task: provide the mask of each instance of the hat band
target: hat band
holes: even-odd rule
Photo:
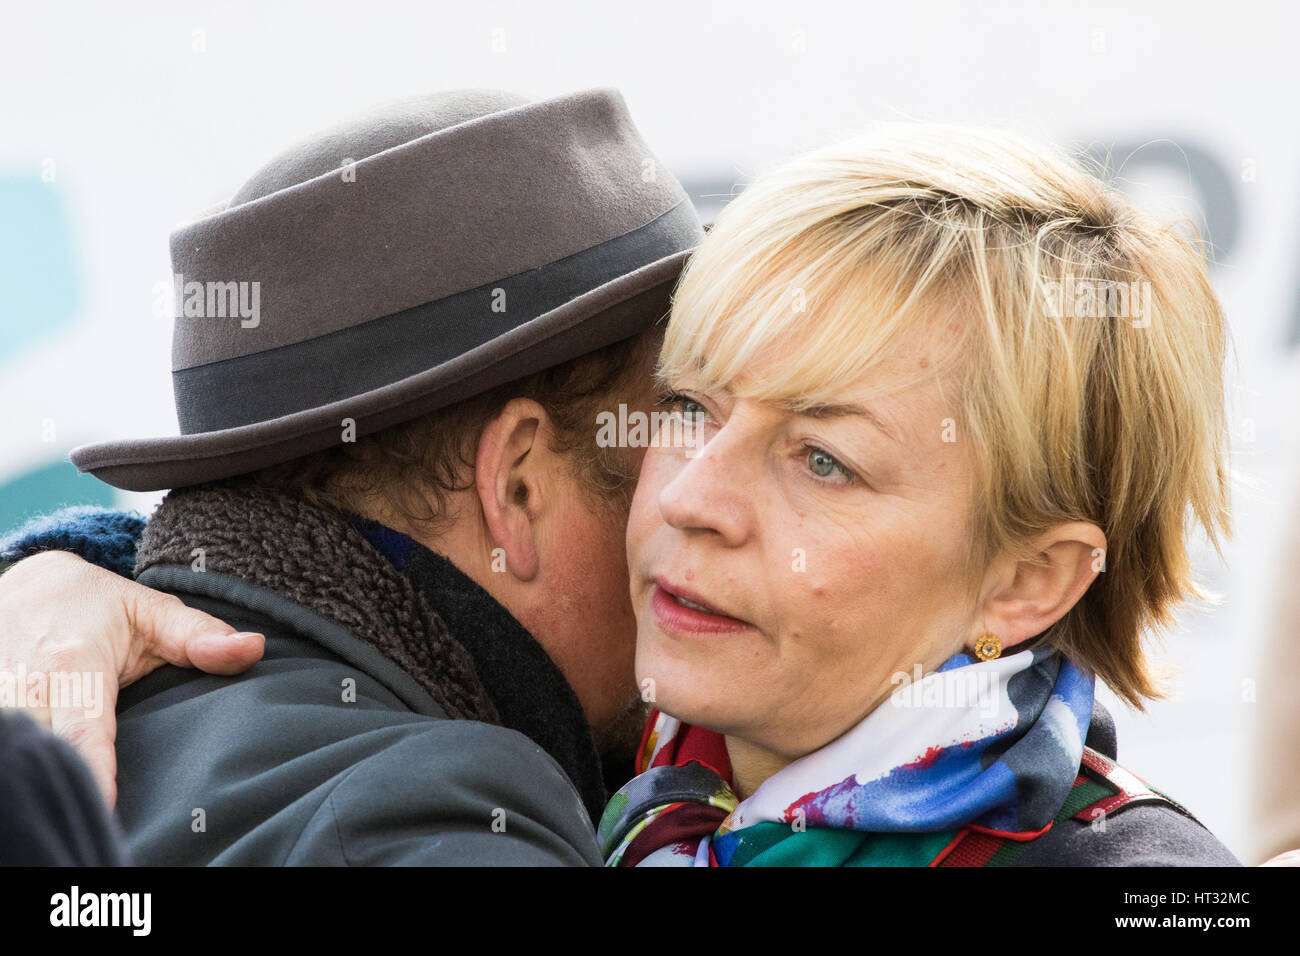
[[[549,264],[446,297],[290,345],[174,371],[173,384],[181,434],[189,435],[250,425],[350,398],[426,371],[478,348],[575,298],[642,267],[695,247],[702,237],[698,216],[687,199],[645,225]]]

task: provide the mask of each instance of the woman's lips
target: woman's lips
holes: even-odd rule
[[[693,595],[682,593],[660,578],[655,577],[651,603],[656,620],[664,629],[676,632],[722,634],[739,632],[753,628],[748,622],[717,612]],[[680,602],[684,600],[702,607],[692,607]]]

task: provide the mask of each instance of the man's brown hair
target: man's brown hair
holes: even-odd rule
[[[343,511],[359,511],[362,502],[381,496],[395,514],[414,525],[431,527],[446,519],[448,494],[473,487],[473,468],[481,429],[514,398],[530,398],[543,406],[553,422],[552,450],[568,456],[595,504],[627,507],[636,476],[630,457],[622,449],[597,445],[596,415],[648,381],[663,331],[657,328],[498,387],[447,408],[292,461],[256,472],[247,479],[253,483],[298,495],[314,503]]]

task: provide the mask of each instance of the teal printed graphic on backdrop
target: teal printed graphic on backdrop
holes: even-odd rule
[[[90,476],[80,474],[70,462],[56,460],[16,476],[0,486],[0,537],[16,528],[31,518],[46,514],[65,506],[76,505],[96,505],[111,507],[116,503],[113,489]]]
[[[82,295],[73,231],[67,203],[59,183],[43,181],[40,172],[0,173],[0,369],[22,362],[22,352],[44,340],[66,334],[79,314]],[[51,458],[0,484],[0,533],[35,515],[46,513],[65,504],[114,504],[113,490],[94,480],[80,475],[51,445]]]
[[[81,285],[77,267],[72,228],[65,198],[57,182],[44,182],[39,173],[0,174],[0,351],[0,363],[12,362],[19,351],[70,326],[80,310]]]

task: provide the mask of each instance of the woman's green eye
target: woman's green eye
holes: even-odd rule
[[[847,470],[833,457],[820,449],[812,448],[809,452],[807,458],[809,468],[816,476],[824,478],[830,477],[838,472],[846,478],[850,477]]]
[[[684,418],[688,420],[698,420],[703,418],[706,413],[704,406],[698,402],[688,398],[682,398],[680,401],[680,408]]]
[[[682,415],[684,419],[695,421],[702,421],[708,412],[701,403],[676,392],[670,391],[660,396],[658,402],[659,406],[666,406],[674,409]]]

